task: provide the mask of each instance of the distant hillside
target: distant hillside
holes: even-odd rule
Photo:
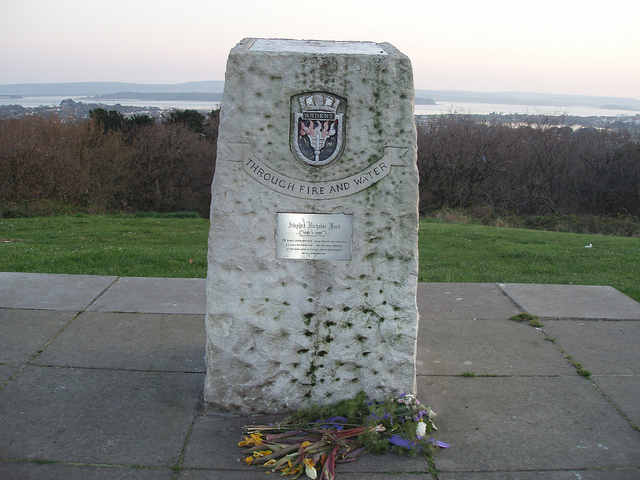
[[[88,100],[100,101],[101,100],[140,100],[163,101],[203,101],[220,102],[222,99],[222,93],[190,92],[171,93],[169,92],[158,93],[125,92],[114,93],[90,96],[85,98]]]
[[[482,103],[516,105],[549,106],[565,107],[576,106],[601,107],[614,105],[626,109],[640,111],[640,100],[630,98],[604,97],[580,95],[552,94],[524,92],[488,92],[421,90],[416,90],[416,96],[432,98],[438,102]]]
[[[120,92],[163,93],[179,93],[186,92],[209,93],[223,93],[224,81],[202,81],[177,84],[144,84],[109,82],[50,83],[0,85],[0,95],[47,96],[89,96],[113,94]]]

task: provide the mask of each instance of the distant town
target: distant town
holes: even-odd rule
[[[55,116],[64,121],[83,121],[89,118],[90,111],[100,108],[119,112],[127,118],[134,116],[150,116],[160,123],[178,108],[165,106],[193,103],[199,105],[212,104],[209,110],[197,109],[200,113],[207,114],[221,102],[224,85],[223,81],[204,81],[179,84],[134,84],[111,82],[91,82],[77,83],[0,85],[0,100],[6,105],[0,105],[0,118],[20,118],[32,116]],[[557,106],[559,112],[573,106],[591,106],[590,116],[566,115],[561,114],[553,115],[555,124],[562,126],[604,128],[640,131],[640,100],[628,98],[602,97],[516,92],[484,92],[416,90],[416,107],[428,105],[445,105],[449,102],[458,102],[474,104],[514,105]],[[503,122],[514,125],[529,123],[549,122],[550,115],[514,113],[466,113],[489,122]],[[31,98],[55,97],[64,99],[57,105],[24,106],[20,100]],[[618,115],[597,115],[599,108],[625,112]],[[163,106],[139,106],[140,102],[157,103]],[[417,115],[417,121],[436,113],[428,115]],[[130,102],[138,105],[125,105]]]
[[[110,105],[99,103],[77,101],[70,99],[65,99],[57,106],[51,106],[25,107],[18,104],[0,105],[0,118],[22,118],[34,116],[54,116],[64,121],[85,121],[89,119],[91,111],[100,108],[109,111],[114,110],[129,118],[135,116],[148,116],[160,123],[169,117],[172,112],[181,109],[149,106],[132,106],[118,104]],[[559,115],[550,120],[549,115],[529,114],[511,114],[491,113],[489,114],[467,114],[474,117],[478,117],[488,122],[497,122],[517,125],[542,123],[552,123],[557,126],[570,126],[574,128],[604,128],[640,132],[640,114],[633,115],[607,116],[591,116],[585,117],[569,115]],[[416,121],[426,120],[429,115],[416,115]],[[200,113],[207,114],[212,110],[197,109]],[[420,99],[419,105],[427,103],[428,99]]]
[[[20,118],[32,116],[55,116],[64,121],[82,121],[90,118],[89,113],[93,110],[100,108],[107,110],[107,111],[114,110],[122,114],[127,118],[137,115],[143,116],[146,115],[155,119],[161,121],[168,116],[170,112],[176,110],[158,107],[146,106],[128,106],[119,104],[113,105],[108,105],[100,103],[85,103],[81,101],[75,101],[71,99],[65,99],[57,106],[51,106],[43,105],[36,107],[25,107],[18,104],[4,105],[0,105],[0,118]]]

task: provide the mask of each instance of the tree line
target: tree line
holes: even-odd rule
[[[81,211],[91,213],[151,211],[160,212],[193,211],[207,217],[210,207],[210,187],[215,165],[219,110],[205,116],[194,110],[174,111],[162,124],[147,116],[125,117],[117,112],[95,109],[88,122],[68,122],[37,116],[19,119],[0,119],[0,215],[13,216]],[[581,215],[640,215],[640,136],[637,131],[572,127],[564,124],[561,116],[552,116],[529,122],[514,123],[461,114],[417,118],[420,213],[425,215],[444,208],[481,208],[518,215],[576,214]]]
[[[77,123],[60,121],[54,117],[35,117],[0,120],[0,212],[5,216],[13,216],[80,211],[90,213],[151,211],[161,212],[194,211],[204,216],[208,215],[210,199],[210,187],[215,165],[219,111],[212,111],[207,117],[194,110],[174,111],[165,122],[159,123],[153,118],[144,115],[126,118],[115,110],[96,109],[92,111],[90,121]]]
[[[420,179],[420,210],[423,214],[444,208],[464,208],[485,207],[491,210],[518,215],[613,215],[618,214],[640,216],[640,136],[638,130],[578,128],[563,124],[563,116],[539,117],[527,123],[502,123],[498,120],[488,123],[475,116],[452,114],[428,118],[418,123],[418,163]]]

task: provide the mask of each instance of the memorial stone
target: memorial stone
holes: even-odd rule
[[[418,318],[416,299],[418,260],[417,250],[418,206],[413,78],[410,60],[389,43],[251,39],[244,39],[229,52],[221,110],[217,159],[212,191],[206,322],[207,331],[205,401],[210,409],[246,413],[275,413],[294,410],[312,403],[329,404],[365,391],[369,397],[379,399],[390,393],[415,393],[415,359]]]

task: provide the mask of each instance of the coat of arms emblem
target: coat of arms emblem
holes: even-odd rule
[[[292,98],[291,107],[292,112],[291,149],[297,159],[305,165],[316,166],[326,166],[336,161],[342,153],[344,146],[344,114],[346,110],[346,100],[333,94],[318,92],[300,94]]]

